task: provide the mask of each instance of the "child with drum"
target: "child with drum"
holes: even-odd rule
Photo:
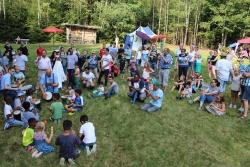
[[[26,124],[27,124],[29,119],[31,118],[35,118],[37,122],[38,120],[39,122],[39,114],[36,112],[32,112],[30,109],[30,103],[31,102],[25,101],[22,106],[24,108],[24,112],[22,112],[21,120]]]
[[[65,105],[65,109],[66,109],[68,113],[69,111],[69,115],[73,115],[75,111],[80,111],[78,112],[82,111],[83,107],[85,103],[85,101],[82,95],[81,96],[82,92],[80,89],[76,89],[75,92],[76,97],[74,101],[71,101],[71,103],[67,105]]]
[[[54,93],[53,96],[53,102],[50,107],[50,109],[52,113],[51,120],[55,122],[53,123],[55,123],[59,124],[62,118],[63,114],[63,113],[65,110],[63,105],[61,101],[60,100],[60,94],[58,93]]]
[[[25,127],[25,123],[21,121],[16,119],[14,113],[15,115],[15,112],[12,107],[11,105],[12,103],[12,98],[10,96],[6,96],[4,99],[5,102],[4,107],[4,118],[5,116],[4,130],[6,130],[11,127],[14,126],[20,126]]]

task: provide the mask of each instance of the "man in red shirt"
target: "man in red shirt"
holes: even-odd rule
[[[105,44],[102,45],[104,46],[100,49],[99,54],[102,59],[103,55],[107,54],[106,53],[106,49]]]
[[[41,47],[41,45],[39,43],[37,50],[36,49],[37,57],[39,57],[43,55],[43,51],[45,51],[45,49]]]

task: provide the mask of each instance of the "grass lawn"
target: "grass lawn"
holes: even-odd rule
[[[206,166],[217,167],[250,167],[250,133],[248,121],[239,120],[237,111],[227,109],[227,114],[223,117],[215,117],[203,111],[198,112],[198,104],[190,105],[185,100],[181,101],[176,101],[177,92],[172,92],[166,91],[163,108],[160,112],[152,113],[146,113],[139,110],[139,104],[131,105],[130,101],[127,96],[127,86],[125,81],[119,81],[118,77],[116,80],[120,85],[120,94],[114,98],[107,100],[101,99],[91,99],[87,97],[88,91],[83,90],[87,103],[83,113],[87,114],[96,127],[97,143],[97,154],[89,157],[83,152],[76,161],[79,166],[90,167],[117,167],[128,166],[139,167],[143,166],[152,167],[202,167]],[[12,128],[6,131],[0,130],[0,167],[16,166],[18,167],[35,166],[58,166],[59,161],[57,152],[42,157],[38,159],[33,159],[30,154],[26,153],[21,144],[22,137],[21,132],[22,128]],[[37,74],[36,69],[34,64],[36,45],[29,45],[29,51],[30,53],[27,73],[29,82],[35,83]],[[81,113],[77,113],[71,117],[64,113],[64,119],[69,119],[73,121],[73,127],[77,132],[80,126],[79,119]],[[49,118],[50,114],[48,110],[49,103],[43,101],[40,113],[41,120]],[[52,142],[54,144],[56,136],[62,132],[62,125],[57,125],[49,122],[47,128],[48,133],[51,125],[54,127],[55,135]],[[57,47],[48,44],[43,46],[50,52]],[[96,45],[85,46],[89,51],[98,47]],[[3,112],[1,112],[1,120],[0,125],[3,130]],[[204,65],[203,71],[205,78],[206,68]],[[229,94],[227,91],[226,98],[229,101]],[[208,51],[202,51],[203,57]],[[169,46],[174,52],[174,46]],[[77,46],[82,51],[83,47]],[[65,49],[69,46],[65,45]]]

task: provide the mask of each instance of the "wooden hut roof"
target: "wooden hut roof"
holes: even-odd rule
[[[96,26],[84,25],[76,24],[72,24],[64,23],[61,25],[68,27],[79,27],[89,29],[97,30],[101,28],[102,27]]]

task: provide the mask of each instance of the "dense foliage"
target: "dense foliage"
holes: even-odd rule
[[[117,34],[122,39],[125,34],[134,30],[139,26],[149,26],[153,29],[155,33],[164,34],[168,34],[169,41],[176,44],[181,42],[188,44],[194,43],[205,46],[212,46],[221,43],[225,45],[239,38],[250,35],[250,1],[248,0],[165,0],[74,0],[0,0],[0,41],[7,41],[5,40],[13,41],[18,35],[22,38],[30,38],[32,42],[48,41],[49,36],[41,32],[41,29],[49,25],[61,26],[62,23],[75,23],[102,26],[98,34],[99,41],[104,40],[113,40]],[[56,40],[65,40],[64,35],[58,35]]]

